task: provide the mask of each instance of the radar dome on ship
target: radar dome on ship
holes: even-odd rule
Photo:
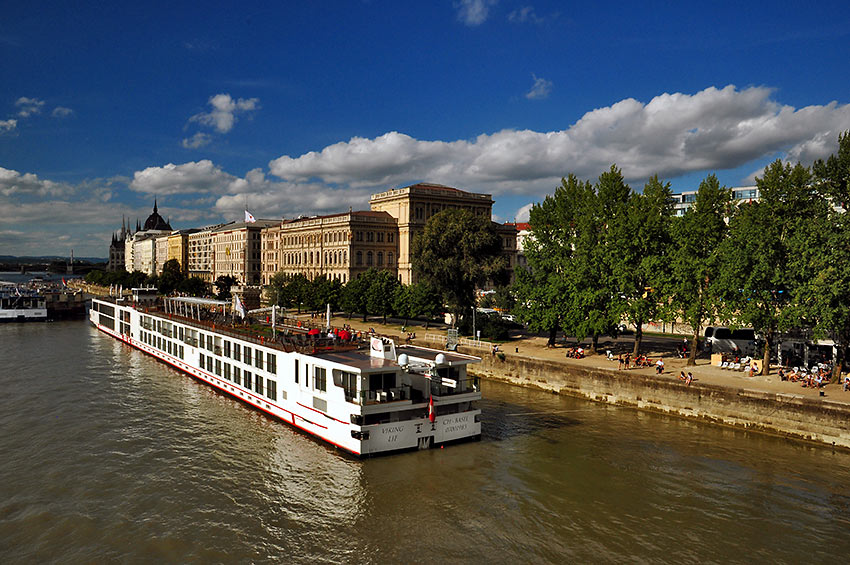
[[[435,363],[438,365],[441,365],[446,363],[446,358],[445,354],[441,353],[438,353],[435,359]]]
[[[409,358],[407,354],[403,353],[398,356],[398,364],[401,366],[405,366],[409,364]]]

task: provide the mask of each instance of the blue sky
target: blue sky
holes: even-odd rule
[[[176,229],[240,218],[245,205],[259,219],[367,208],[370,193],[425,180],[494,195],[497,220],[525,219],[529,205],[544,198],[568,172],[592,179],[615,162],[637,190],[652,173],[670,181],[675,192],[692,189],[710,172],[730,186],[748,185],[767,163],[779,158],[807,164],[836,150],[838,132],[850,129],[850,10],[848,2],[790,3],[586,3],[492,0],[390,2],[386,1],[190,3],[5,3],[0,25],[0,254],[69,254],[106,257],[109,240],[124,216],[145,220],[155,198]]]

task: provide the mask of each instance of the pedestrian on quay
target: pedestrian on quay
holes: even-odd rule
[[[663,358],[659,358],[655,365],[656,365],[656,373],[659,374],[663,374],[664,368],[664,363]]]
[[[624,360],[623,355],[622,353],[618,355],[618,370],[622,370],[624,365]]]
[[[626,370],[630,369],[631,356],[630,352],[625,355],[624,362],[625,368]]]

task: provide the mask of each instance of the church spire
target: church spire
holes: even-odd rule
[[[155,203],[153,209],[154,214],[156,214],[158,211],[157,206],[157,202],[155,197]]]

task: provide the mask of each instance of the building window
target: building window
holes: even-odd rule
[[[326,372],[325,368],[316,366],[314,369],[314,389],[322,391],[326,391]]]
[[[394,233],[391,232],[387,234],[387,239],[388,243],[393,243],[394,241]]]
[[[356,265],[358,266],[362,265],[362,251],[357,251],[356,258]]]
[[[255,387],[254,390],[259,394],[263,394],[264,390],[263,389],[263,377],[258,374],[257,373],[254,377],[254,383]]]
[[[367,254],[366,265],[368,266],[372,266],[373,264],[373,252],[368,250]]]
[[[387,264],[388,266],[392,266],[394,257],[392,252],[389,252],[387,256]]]
[[[380,250],[377,254],[377,266],[383,266],[383,252],[380,252]]]

